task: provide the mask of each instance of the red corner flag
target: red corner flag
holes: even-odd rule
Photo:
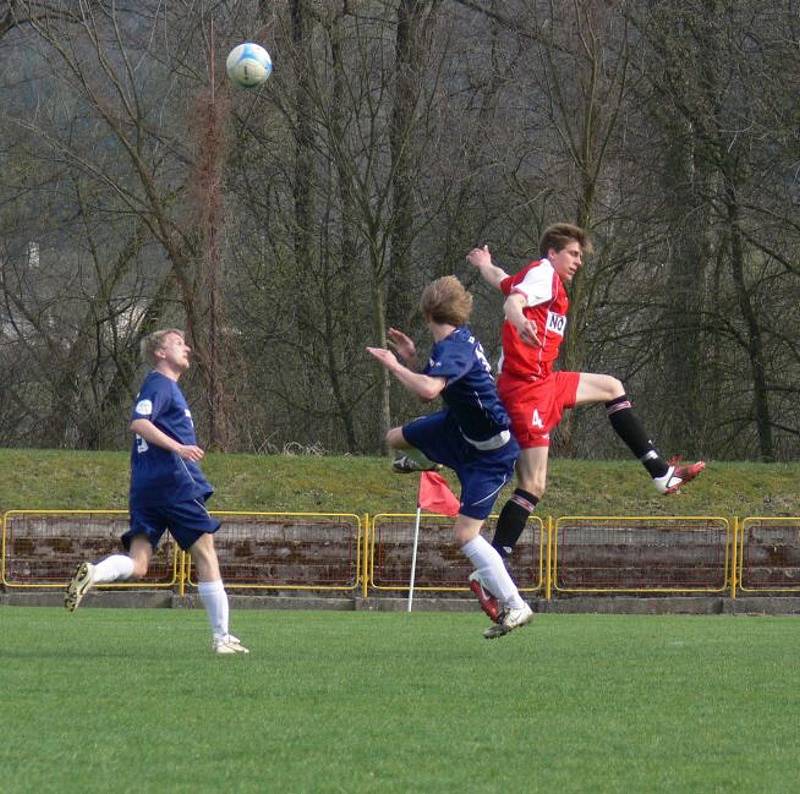
[[[458,515],[460,508],[460,504],[458,499],[451,491],[446,480],[438,474],[432,471],[422,471],[420,479],[418,497],[418,507],[432,513],[438,513],[450,516]]]

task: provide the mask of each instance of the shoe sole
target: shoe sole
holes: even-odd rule
[[[483,637],[488,640],[496,639],[510,633],[511,629],[505,628],[502,624],[498,624],[491,627],[483,632]]]
[[[403,474],[403,475],[419,473],[430,471],[436,472],[441,470],[443,466],[437,465],[436,467],[424,469],[420,468],[404,468],[392,466],[392,472],[396,474]]]
[[[91,581],[88,577],[89,573],[88,563],[84,562],[79,565],[68,586],[65,596],[65,607],[68,611],[73,612],[77,609],[84,596],[91,586]]]
[[[223,648],[213,648],[213,652],[217,655],[244,655],[249,654],[249,650],[241,646],[238,648],[231,646],[223,646]]]
[[[414,470],[392,466],[392,472],[396,474],[410,474],[414,473]]]

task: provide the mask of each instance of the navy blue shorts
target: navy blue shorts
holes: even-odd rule
[[[449,411],[445,410],[413,420],[402,427],[402,434],[407,442],[424,453],[429,458],[454,470],[461,485],[461,515],[483,520],[489,516],[500,491],[513,476],[515,463],[520,451],[518,444],[513,437],[499,449],[488,451],[479,450],[467,441]]]
[[[210,516],[202,500],[196,499],[160,506],[130,506],[130,529],[120,538],[127,551],[134,537],[143,536],[147,538],[155,551],[164,532],[168,529],[182,550],[187,551],[205,533],[216,533],[222,522]]]

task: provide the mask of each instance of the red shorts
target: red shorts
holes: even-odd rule
[[[546,447],[550,445],[550,432],[560,423],[564,410],[575,407],[576,394],[581,373],[556,371],[541,379],[534,381],[517,379],[501,374],[497,382],[498,392],[511,419],[512,430],[521,448]]]

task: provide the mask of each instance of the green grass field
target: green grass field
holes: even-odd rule
[[[483,617],[475,614],[235,611],[232,626],[253,651],[247,658],[211,656],[203,611],[84,609],[71,616],[49,607],[0,609],[3,739],[0,743],[0,790],[12,792],[70,791],[415,792],[630,792],[796,792],[800,773],[800,678],[797,617],[541,615],[527,628],[495,642],[482,640]]]

